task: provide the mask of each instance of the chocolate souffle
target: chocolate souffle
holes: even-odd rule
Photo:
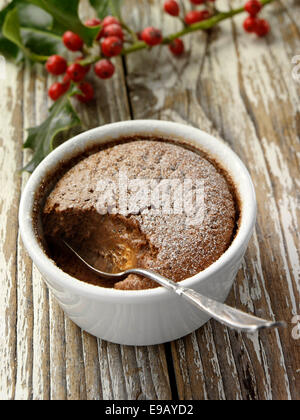
[[[124,280],[117,282],[104,280],[86,268],[62,243],[62,238],[70,242],[87,261],[102,271],[117,272],[136,267],[152,269],[177,282],[195,275],[215,262],[230,246],[235,235],[238,219],[238,208],[234,190],[230,180],[217,164],[199,151],[191,150],[177,143],[153,139],[139,139],[118,144],[96,152],[80,161],[63,175],[47,198],[43,212],[42,222],[49,255],[62,270],[79,280],[103,287],[108,287],[125,290],[135,290],[155,288],[158,284],[132,274]],[[204,190],[203,202],[204,206],[203,216],[200,223],[190,223],[191,215],[184,211],[159,212],[152,203],[131,213],[105,212],[98,206],[101,199],[101,180],[112,180],[118,183],[121,171],[130,180],[138,179],[149,180],[180,180],[203,180]],[[135,192],[128,190],[129,200]]]

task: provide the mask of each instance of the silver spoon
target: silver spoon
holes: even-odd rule
[[[250,333],[254,333],[260,330],[270,328],[277,328],[286,326],[285,322],[273,322],[258,318],[204,296],[193,290],[182,286],[150,270],[144,269],[130,269],[120,273],[113,274],[102,272],[94,268],[79,255],[67,242],[63,241],[68,248],[93,272],[105,279],[122,279],[131,274],[140,275],[156,282],[162,286],[182,297],[202,311],[221,323],[233,329]]]

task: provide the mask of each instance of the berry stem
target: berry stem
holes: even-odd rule
[[[237,15],[245,12],[244,6],[237,9],[231,10],[227,12],[219,12],[210,18],[200,22],[190,25],[186,25],[181,31],[167,36],[163,38],[162,44],[167,45],[173,42],[173,41],[186,35],[200,30],[207,30],[217,25],[222,21],[230,18]],[[136,40],[130,47],[123,49],[121,55],[127,55],[144,49],[148,49],[150,47],[143,41]],[[91,65],[95,63],[101,59],[101,55],[97,56],[88,56],[79,62],[83,66]],[[135,39],[137,39],[136,34],[125,24],[121,22],[122,26],[130,33],[135,35]],[[260,0],[263,7],[277,0]]]
[[[134,43],[138,41],[138,37],[136,33],[122,20],[120,22],[122,27],[127,31],[130,36],[131,36]]]
[[[164,44],[168,44],[175,40],[175,39],[180,38],[188,34],[201,30],[207,30],[213,27],[218,24],[222,21],[230,18],[234,16],[245,12],[244,6],[240,8],[236,9],[226,12],[220,12],[212,17],[204,21],[199,22],[186,27],[178,32],[165,37],[162,43]],[[122,54],[127,55],[132,53],[149,47],[147,45],[144,41],[138,41],[130,47],[123,50]],[[261,2],[263,7],[277,0],[261,0]]]

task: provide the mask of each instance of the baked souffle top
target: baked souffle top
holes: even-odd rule
[[[236,203],[232,188],[220,167],[202,154],[171,142],[141,139],[119,144],[95,153],[79,162],[60,179],[48,197],[43,212],[43,224],[46,239],[49,245],[49,254],[62,269],[80,280],[101,286],[127,290],[147,289],[158,286],[149,280],[137,276],[129,275],[125,280],[115,283],[102,280],[83,266],[61,244],[60,238],[68,239],[84,257],[97,268],[103,271],[117,272],[127,268],[139,267],[152,269],[175,281],[180,281],[198,273],[212,264],[227,250],[233,240],[237,219]],[[144,180],[151,191],[161,184],[160,197],[165,208],[160,208],[151,195],[139,207],[136,183],[130,190],[128,183],[137,180]],[[109,204],[109,211],[105,213],[103,196],[108,192],[107,180],[120,188],[113,193],[113,200]],[[127,207],[125,212],[115,205],[120,198],[126,180]],[[188,200],[192,205],[194,213],[184,209]],[[169,201],[166,206],[166,196]],[[170,200],[171,196],[177,200]]]

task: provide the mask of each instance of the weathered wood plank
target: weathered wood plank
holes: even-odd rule
[[[22,155],[20,151],[22,140],[22,105],[23,75],[13,65],[7,64],[7,77],[5,81],[0,80],[1,99],[0,106],[0,113],[6,120],[1,124],[0,141],[0,163],[1,167],[0,178],[1,191],[0,204],[0,286],[1,290],[0,301],[0,399],[14,398],[17,368],[15,361],[17,344],[16,331],[17,292],[16,288],[17,280],[16,274],[17,252],[16,248],[18,229],[17,221],[18,205],[21,183],[21,178],[17,172],[22,163]]]
[[[26,66],[23,82],[23,72],[13,65],[9,65],[10,78],[5,87],[9,90],[6,102],[1,104],[4,114],[10,113],[11,123],[7,117],[4,125],[5,131],[1,126],[1,147],[6,165],[1,173],[1,185],[6,183],[9,199],[1,193],[1,202],[5,211],[1,212],[1,240],[8,242],[7,254],[1,254],[3,261],[2,267],[8,267],[1,279],[6,295],[2,294],[1,314],[5,320],[1,325],[5,330],[1,336],[9,340],[1,348],[1,396],[5,399],[43,399],[62,400],[103,399],[170,398],[171,394],[164,347],[139,349],[102,342],[84,333],[65,317],[55,300],[46,288],[39,273],[32,265],[19,238],[17,247],[17,206],[21,190],[29,176],[24,174],[22,178],[16,172],[31,156],[27,151],[22,163],[22,155],[23,129],[41,123],[46,116],[49,103],[47,96],[47,89],[53,81],[51,77],[46,78],[43,68]],[[123,67],[120,59],[116,76],[109,82],[93,81],[96,85],[97,102],[87,107],[78,107],[86,126],[90,128],[109,122],[130,119],[130,112],[123,72]],[[4,137],[11,139],[17,137],[16,143],[4,142]]]
[[[296,197],[299,175],[296,153],[299,146],[296,120],[299,116],[299,94],[292,85],[289,55],[299,47],[295,25],[288,15],[284,16],[281,4],[266,9],[265,14],[275,21],[273,33],[267,40],[258,40],[243,34],[241,17],[223,23],[221,29],[213,30],[205,46],[205,35],[194,35],[187,40],[189,60],[182,58],[177,61],[169,56],[167,51],[141,53],[138,57],[129,57],[127,61],[129,70],[128,82],[135,118],[161,118],[188,122],[210,131],[212,124],[248,165],[256,185],[259,203],[258,229],[247,254],[243,268],[240,272],[229,302],[234,305],[262,316],[290,321],[299,308],[299,260],[297,249],[299,242],[297,224],[298,217]],[[300,397],[296,374],[299,363],[299,349],[291,336],[291,328],[285,331],[268,333],[252,337],[236,334],[212,322],[198,332],[173,344],[173,356],[180,398],[221,399],[287,399]],[[140,12],[135,11],[132,21],[146,23],[155,21],[156,26],[166,28],[165,20],[170,19],[156,15],[160,3],[153,1],[151,7],[143,2]],[[219,7],[225,9],[229,5],[221,0]],[[232,7],[241,4],[237,1],[231,3]],[[297,7],[288,2],[286,7]],[[225,358],[224,347],[228,350]]]
[[[17,303],[18,311],[16,337],[17,335],[17,368],[16,385],[15,400],[28,400],[32,398],[32,378],[33,356],[32,350],[33,344],[33,315],[32,276],[32,262],[25,250],[19,234],[17,246],[18,253],[17,258],[17,281],[18,299]],[[33,92],[35,89],[35,79],[27,62],[24,72],[24,109],[28,109],[33,107],[33,95],[28,95],[28,92]],[[24,127],[28,127],[33,124],[31,112],[25,112],[23,115],[23,123]],[[22,173],[22,190],[29,177],[29,174]],[[28,153],[24,153],[23,163],[28,160]]]
[[[296,191],[298,174],[293,173],[294,185],[287,183],[287,163],[294,159],[293,150],[297,141],[297,134],[295,123],[297,116],[294,111],[300,106],[295,97],[294,107],[290,102],[295,96],[294,92],[286,93],[286,89],[293,90],[290,69],[283,64],[291,61],[285,56],[286,50],[282,44],[283,32],[290,23],[286,21],[277,32],[275,22],[271,41],[261,44],[244,35],[241,29],[241,19],[237,18],[234,25],[233,39],[236,44],[236,50],[227,45],[225,53],[223,46],[224,40],[216,40],[209,51],[210,62],[207,66],[202,86],[208,84],[210,88],[210,116],[216,125],[222,127],[222,135],[229,140],[247,164],[255,181],[259,203],[258,236],[250,261],[247,255],[244,275],[240,274],[235,290],[235,304],[260,314],[290,321],[293,313],[299,311],[299,295],[296,291],[296,284],[299,280],[299,273],[293,278],[286,255],[284,232],[280,225],[280,215],[277,208],[282,208],[282,203],[277,194],[279,188],[285,191],[291,201]],[[295,374],[299,360],[299,353],[289,330],[257,338],[242,340],[247,352],[243,352],[244,357],[250,355],[253,367],[253,374],[249,376],[250,382],[248,388],[253,397],[266,399],[277,398],[287,399],[299,397],[295,381]],[[281,154],[280,167],[272,157],[266,165],[268,150],[272,149],[274,141],[278,143],[277,149]],[[286,205],[284,218],[295,220],[295,203],[290,208]],[[228,105],[220,111],[214,104],[217,98]],[[294,257],[297,253],[295,246],[292,259],[294,267],[299,271],[299,264]],[[276,180],[271,178],[274,166],[278,171]],[[290,237],[286,241],[289,247],[294,247]],[[240,343],[235,351],[236,356],[240,355]],[[296,234],[297,230],[292,229],[289,235]],[[290,118],[288,122],[283,120],[286,116]],[[278,16],[281,21],[282,17],[278,10]],[[287,131],[292,131],[291,136],[287,135]],[[284,140],[279,138],[283,132]],[[296,163],[290,167],[298,168]],[[226,60],[230,65],[223,65]]]
[[[83,332],[82,334],[84,363],[87,400],[102,400],[103,398],[102,385],[100,372],[100,368],[98,348],[98,343],[96,339],[87,333]]]
[[[140,347],[136,348],[136,354],[137,364],[139,369],[141,388],[140,394],[136,397],[140,399],[168,400],[172,398],[170,387],[167,362],[164,346],[150,346],[148,347]]]
[[[48,290],[44,284],[41,276],[35,266],[33,266],[32,282],[33,296],[34,319],[33,338],[33,378],[32,391],[34,400],[46,400],[50,398],[51,394],[51,375],[49,374],[51,367],[51,359],[49,356],[52,345],[50,337],[49,327],[49,323],[51,319],[51,312],[49,312],[50,304]],[[35,88],[33,92],[33,99],[32,104],[33,108],[25,109],[23,112],[34,115],[34,125],[41,124],[47,114],[47,90],[48,84],[43,69],[39,66],[35,66],[33,70],[33,77],[35,77]]]
[[[228,67],[221,64],[225,57],[225,53],[221,50],[222,41],[212,46],[210,66],[204,83],[209,83],[217,96],[227,102],[227,107],[223,109],[221,115],[216,108],[211,114],[215,123],[224,127],[224,138],[229,139],[239,139],[233,145],[247,163],[256,182],[259,205],[258,230],[259,244],[255,251],[257,256],[246,262],[247,266],[243,283],[239,291],[240,295],[237,299],[262,315],[267,308],[270,315],[290,321],[294,313],[299,311],[299,267],[296,244],[300,244],[297,238],[296,192],[299,173],[289,174],[288,166],[293,171],[297,171],[296,152],[298,146],[296,119],[299,106],[299,96],[295,95],[287,53],[287,48],[282,45],[283,32],[287,33],[291,23],[285,16],[285,25],[273,25],[272,39],[262,45],[244,36],[241,27],[241,19],[235,19],[234,36],[236,51],[227,46],[226,59],[230,55],[230,62],[235,64]],[[265,374],[269,368],[273,398],[289,398],[299,396],[294,384],[299,355],[289,329],[266,339],[264,335],[252,348],[268,353]],[[279,6],[274,5],[273,10],[279,12],[269,19],[284,20]],[[211,67],[215,68],[214,75],[223,68],[222,81],[211,77]],[[247,292],[246,286],[253,297],[249,296],[247,302],[243,301],[243,290]],[[284,223],[291,220],[291,229],[282,229],[282,215]],[[252,276],[259,276],[260,285],[251,285]],[[252,273],[251,268],[257,267],[259,262],[261,273]],[[281,159],[269,153],[275,148]],[[285,198],[279,197],[278,191],[285,193]],[[277,172],[275,179],[273,176],[274,168]],[[290,34],[291,44],[295,38]],[[259,364],[254,366],[257,373]],[[284,46],[288,45],[285,38]],[[264,383],[258,379],[258,384]],[[216,118],[221,120],[217,123]]]
[[[299,285],[300,274],[299,251],[299,208],[297,204],[297,193],[300,181],[299,174],[299,131],[297,123],[299,119],[299,86],[292,81],[290,66],[283,63],[290,63],[290,50],[300,47],[299,37],[295,37],[295,27],[288,15],[282,14],[280,5],[274,5],[274,10],[278,18],[278,26],[274,23],[274,40],[269,45],[269,56],[264,58],[262,65],[266,67],[265,71],[270,80],[269,84],[270,88],[265,90],[265,95],[258,95],[257,102],[253,102],[248,112],[256,123],[256,131],[261,139],[263,151],[276,203],[274,210],[271,214],[278,217],[278,225],[274,220],[273,225],[278,233],[278,249],[274,243],[274,237],[270,237],[270,242],[266,242],[264,249],[271,246],[273,252],[282,258],[278,262],[278,266],[274,268],[274,260],[269,262],[265,281],[268,288],[275,313],[290,322],[293,316],[299,313]],[[286,391],[290,386],[291,398],[299,398],[299,390],[300,378],[295,376],[299,364],[299,349],[292,337],[290,324],[289,329],[277,336],[278,350],[282,345],[281,356],[285,363],[286,371]],[[280,391],[276,375],[276,363],[273,349],[269,349],[269,358],[275,363],[270,368],[274,397],[285,396]],[[246,97],[251,98],[252,83],[246,83],[244,79],[243,86]],[[262,231],[266,237],[272,228],[264,222]],[[241,63],[245,66],[242,71],[246,73],[247,69],[241,55]],[[248,77],[254,80],[255,76],[248,71]],[[273,268],[273,276],[269,279],[270,268]],[[294,6],[295,12],[299,11],[299,7]],[[263,68],[257,70],[262,75]],[[265,207],[265,215],[270,210]]]
[[[200,76],[207,45],[207,34],[195,34],[186,38],[185,42],[188,50],[184,57],[178,60],[172,57],[165,47],[159,52],[154,51],[150,54],[146,52],[134,57],[129,57],[127,61],[129,72],[128,83],[132,100],[134,116],[138,118],[159,118],[191,123],[211,132],[215,132],[210,122],[199,105],[195,91],[195,87]],[[214,395],[215,399],[225,399],[224,387],[222,379],[211,328],[205,326],[205,337],[203,342],[210,343],[210,351],[203,352],[199,345],[195,334],[187,337],[186,341],[180,340],[172,345],[179,397],[187,399],[208,399],[208,389],[213,387],[207,380],[207,376],[220,383]],[[140,9],[140,13],[134,16],[137,30],[141,28],[137,24],[144,26],[156,18],[156,26],[166,28],[170,32],[176,30],[178,24],[174,19],[155,14],[159,7],[158,2],[153,2],[150,11],[145,1]],[[241,398],[241,393],[236,371],[232,375],[232,367],[229,375],[233,377],[230,388],[234,396]],[[203,364],[212,368],[205,378]],[[202,355],[208,353],[208,356],[204,355],[204,363],[201,359]],[[232,358],[228,349],[228,359]],[[146,110],[142,104],[148,104]]]

